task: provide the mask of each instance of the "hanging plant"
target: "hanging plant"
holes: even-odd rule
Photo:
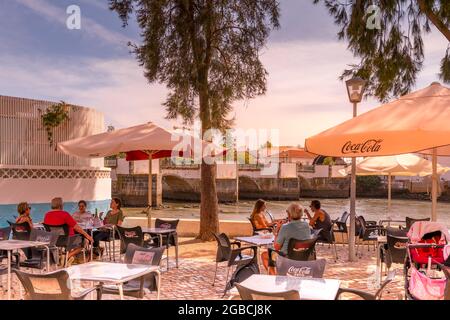
[[[61,124],[67,120],[69,120],[69,116],[70,106],[63,101],[59,101],[61,102],[48,107],[45,111],[38,109],[42,112],[41,117],[43,126],[47,133],[48,143],[49,141],[50,146],[54,146],[54,139],[53,132],[54,134],[54,129],[61,125]]]

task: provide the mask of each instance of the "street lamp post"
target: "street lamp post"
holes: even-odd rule
[[[352,157],[351,177],[350,194],[350,215],[349,242],[349,261],[356,261],[355,248],[355,243],[356,213],[356,157]],[[363,96],[366,86],[366,81],[360,78],[356,77],[346,81],[346,85],[349,99],[352,104],[353,102],[353,117],[357,117],[357,104],[362,101]]]

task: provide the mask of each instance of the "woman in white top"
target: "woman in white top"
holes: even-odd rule
[[[81,199],[78,203],[78,211],[73,214],[72,216],[77,223],[87,223],[93,217],[91,213],[90,212],[86,210],[87,205],[86,201],[82,200]]]

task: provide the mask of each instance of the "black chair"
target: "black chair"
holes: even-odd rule
[[[242,300],[300,300],[299,292],[295,290],[289,290],[289,291],[273,293],[256,291],[245,287],[239,284],[235,284],[238,290],[240,296]]]
[[[154,234],[150,233],[155,246],[163,246],[167,248],[167,271],[169,268],[169,248],[173,246],[175,247],[176,262],[176,266],[178,269],[178,236],[175,230],[175,232],[168,235],[164,235],[160,236],[158,234]],[[167,229],[171,229],[176,230],[180,219],[172,220],[165,220],[156,218],[155,223],[155,228]]]
[[[127,264],[141,264],[146,265],[159,266],[161,261],[164,250],[164,247],[146,248],[139,246],[133,243],[129,243],[126,250],[124,261]],[[123,286],[123,295],[133,297],[140,299],[144,298],[145,293],[144,289],[151,291],[160,290],[157,286],[156,273],[152,273],[137,279],[126,282]],[[117,286],[104,285],[102,291],[103,293],[116,295],[120,294]]]
[[[359,240],[363,242],[367,242],[368,250],[369,252],[370,248],[371,244],[376,252],[376,244],[379,236],[385,234],[386,229],[382,226],[373,223],[374,221],[367,222],[363,216],[358,216],[355,221],[356,231],[356,235],[359,239]],[[357,253],[360,245],[358,242]],[[362,257],[362,252],[361,255]]]
[[[30,239],[31,229],[31,228],[28,222],[20,223],[13,223],[8,221],[9,224],[13,233],[13,239],[18,240],[28,241]]]
[[[249,263],[256,257],[257,253],[257,247],[255,246],[241,247],[240,242],[234,241],[232,243],[226,234],[223,233],[219,235],[215,234],[214,235],[218,245],[217,250],[215,262],[216,264],[214,278],[212,286],[214,286],[217,275],[218,265],[222,262],[227,262],[227,275],[225,283],[225,290],[226,290],[228,282],[230,270],[233,266],[238,266],[244,264]],[[249,250],[249,249],[253,250],[253,256],[245,255],[241,253],[245,250]]]
[[[8,221],[9,226],[10,225],[12,233],[12,239],[17,240],[28,241],[30,238],[31,232],[31,228],[28,222],[20,223],[15,223]],[[31,250],[30,248],[20,249],[24,253],[27,258],[31,258]]]
[[[277,275],[286,276],[300,277],[305,278],[323,278],[324,270],[325,272],[326,260],[322,259],[311,261],[301,261],[289,259],[285,257],[279,256],[276,262],[276,267]]]
[[[72,250],[79,249],[82,251],[84,257],[84,261],[86,261],[86,254],[84,246],[83,236],[80,234],[76,234],[72,236],[69,235],[69,227],[66,225],[53,225],[43,224],[46,231],[49,232],[54,233],[58,235],[58,239],[57,240],[56,245],[64,256],[64,262],[62,263],[63,267],[68,267],[68,262],[69,254]]]
[[[50,253],[50,264],[58,264],[58,249],[56,245],[59,235],[55,233],[49,232],[43,230],[39,230],[33,229],[30,236],[30,241],[46,242],[48,245]],[[46,248],[36,248],[31,248],[31,258],[27,259],[19,263],[21,267],[37,269],[43,269],[45,264],[46,264],[47,250]]]
[[[289,239],[288,246],[287,254],[272,248],[268,248],[269,262],[269,266],[273,267],[277,266],[275,262],[272,255],[275,251],[279,256],[284,256],[291,260],[302,261],[307,261],[316,260],[316,256],[315,245],[318,239],[317,237],[313,237],[313,238],[305,240],[299,240],[293,238]]]
[[[257,228],[252,219],[248,217],[247,219],[250,221],[252,227],[253,235],[257,235],[259,233],[257,232],[265,231],[269,232],[273,232],[273,227],[261,228]]]
[[[354,289],[346,288],[339,288],[336,298],[337,301],[341,296],[342,295],[347,293],[359,296],[365,300],[381,300],[383,292],[387,285],[393,281],[395,277],[396,273],[393,269],[388,275],[386,279],[381,285],[379,289],[377,290],[375,294],[373,294]]]
[[[336,226],[332,232],[342,234],[342,243],[344,246],[346,242],[347,244],[349,239],[348,234],[348,230],[347,223],[349,216],[350,218],[350,213],[346,211],[340,216],[342,217],[339,218],[331,221]],[[345,234],[347,239],[344,242],[344,234]]]
[[[117,230],[120,240],[120,252],[119,250],[120,255],[125,254],[127,250],[128,245],[130,244],[134,244],[140,247],[142,247],[144,243],[144,238],[143,234],[142,229],[140,226],[129,228],[125,228],[120,226],[116,226]]]
[[[388,273],[393,263],[401,264],[404,265],[407,254],[406,245],[409,240],[407,237],[401,237],[393,235],[389,233],[387,235],[387,243],[381,247],[380,257],[381,263],[381,269],[383,264],[385,263]],[[380,273],[383,273],[382,268]]]
[[[97,286],[86,290],[76,295],[73,295],[70,286],[70,277],[66,270],[60,270],[55,272],[44,274],[31,274],[20,271],[16,269],[13,269],[24,288],[26,293],[25,296],[27,300],[83,300],[90,292],[97,291],[97,300],[99,300],[101,296],[101,287]]]
[[[406,231],[408,231],[415,222],[424,221],[430,221],[430,218],[422,218],[418,219],[407,217],[405,219],[406,227]]]
[[[324,244],[328,244],[329,246],[333,246],[334,252],[334,258],[335,262],[337,261],[338,257],[334,232],[335,232],[333,223],[331,224],[329,228],[326,230],[321,230],[318,236],[318,240],[317,243]],[[347,236],[348,238],[348,233]]]
[[[1,228],[0,231],[0,241],[3,240],[9,240],[11,233],[11,228],[9,227],[5,227],[7,228]],[[18,252],[14,252],[13,254],[12,252],[12,257],[14,257],[15,261],[13,265],[13,267],[19,268],[20,255]],[[3,261],[3,259],[7,259],[8,255],[7,256],[7,251],[0,251],[0,263],[4,262]],[[0,272],[1,275],[3,271],[4,271],[2,266],[1,268],[3,269]],[[7,273],[7,267],[5,270],[6,270]]]

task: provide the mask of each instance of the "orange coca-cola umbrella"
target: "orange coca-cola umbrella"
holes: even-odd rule
[[[436,212],[438,177],[437,172],[437,155],[450,156],[450,89],[436,82],[425,88],[406,95],[387,104],[381,106],[307,139],[305,143],[305,148],[309,152],[321,155],[339,157],[351,157],[384,156],[412,153],[421,153],[433,155],[432,219],[436,220]]]

